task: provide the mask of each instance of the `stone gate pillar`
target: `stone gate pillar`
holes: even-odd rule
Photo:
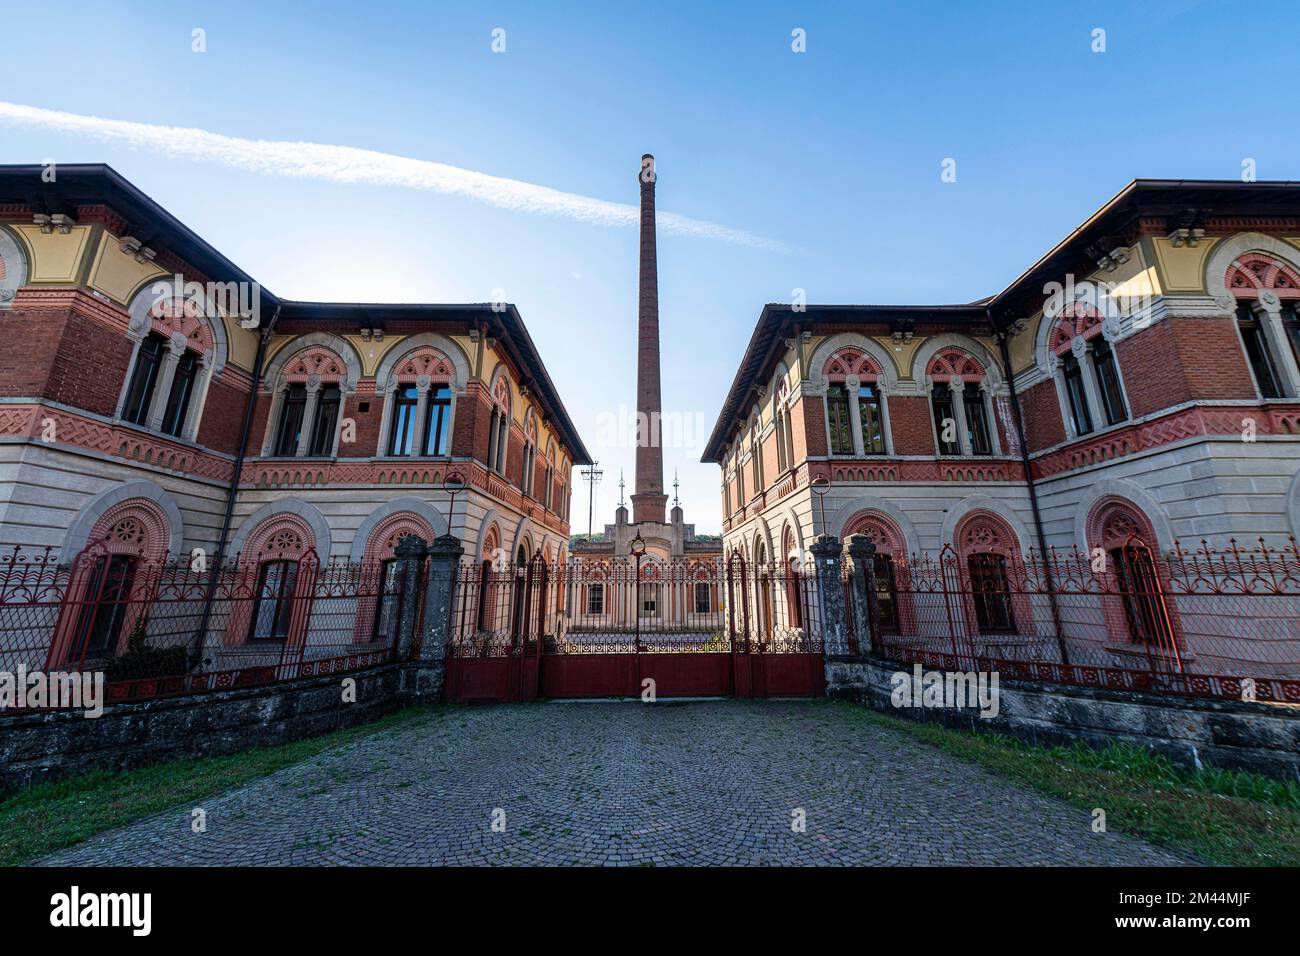
[[[441,699],[445,673],[445,656],[457,592],[460,563],[464,550],[460,539],[448,534],[438,537],[426,550],[428,566],[424,600],[423,628],[415,655],[411,662],[407,691],[412,702],[427,702]]]
[[[852,580],[854,632],[857,636],[859,654],[864,656],[869,652],[879,651],[877,601],[874,564],[876,547],[866,535],[854,535],[849,538],[848,550],[854,565]]]
[[[810,548],[814,558],[822,622],[824,655],[827,659],[847,657],[849,653],[846,613],[841,575],[841,546],[839,537],[823,534],[817,538]]]

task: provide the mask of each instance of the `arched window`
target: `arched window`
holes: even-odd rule
[[[1089,544],[1104,551],[1106,569],[1113,581],[1103,600],[1107,629],[1112,638],[1147,648],[1170,670],[1181,670],[1181,651],[1176,611],[1164,579],[1165,575],[1157,557],[1157,541],[1152,525],[1140,508],[1125,499],[1110,496],[1096,502],[1087,519]]]
[[[549,511],[555,511],[554,489],[555,473],[555,449],[554,442],[550,441],[547,448],[544,475],[543,501],[545,509]]]
[[[736,451],[734,463],[734,470],[737,486],[738,501],[736,506],[738,510],[743,509],[748,501],[745,487],[744,474],[740,459],[740,447],[741,443],[739,435],[737,435],[736,446]]]
[[[128,423],[187,440],[194,440],[197,434],[203,403],[216,364],[216,344],[213,321],[206,301],[199,297],[170,294],[151,287],[140,292],[132,305],[128,334],[134,344],[130,367],[119,398],[118,417]]]
[[[1056,319],[1051,334],[1050,347],[1055,360],[1058,395],[1063,409],[1068,411],[1067,425],[1069,437],[1085,436],[1097,428],[1119,424],[1129,418],[1117,357],[1105,333],[1102,316],[1095,306],[1080,301],[1065,306]]]
[[[390,456],[418,456],[433,457],[449,455],[452,418],[453,388],[456,372],[454,362],[435,346],[421,345],[399,357],[389,374],[387,389],[387,404],[384,414],[387,427],[383,453]]]
[[[347,364],[337,351],[323,344],[311,344],[290,354],[278,367],[274,380],[268,383],[274,393],[263,454],[281,457],[333,457],[337,452],[343,393],[349,389]]]
[[[530,497],[535,497],[536,490],[535,481],[535,469],[536,449],[538,438],[538,431],[536,417],[531,407],[525,413],[524,440],[522,451],[522,490]]]
[[[237,601],[229,616],[226,640],[230,645],[297,644],[305,640],[309,606],[318,562],[315,553],[315,537],[309,523],[297,514],[277,513],[267,517],[247,536],[239,562],[240,574],[250,584],[251,600]]]
[[[790,396],[787,380],[784,373],[779,375],[774,394],[774,430],[777,447],[778,470],[782,474],[794,467],[795,463],[793,450],[792,429],[789,406]]]
[[[86,549],[72,561],[67,593],[78,598],[67,602],[51,645],[47,668],[74,664],[84,670],[88,662],[102,661],[124,652],[137,625],[144,626],[161,562],[166,558],[171,532],[166,514],[156,502],[143,498],[132,498],[114,505],[97,520],[89,535]]]
[[[496,524],[492,523],[483,534],[481,554],[482,558],[479,570],[479,590],[476,614],[476,623],[478,632],[487,632],[496,630],[495,614],[496,602],[495,596],[494,571],[508,564],[508,557],[503,554],[501,547],[501,536]]]
[[[850,346],[837,350],[824,363],[822,371],[827,382],[826,413],[831,455],[887,455],[889,445],[885,406],[880,388],[883,378],[882,370],[874,358],[859,348]]]
[[[25,254],[20,244],[7,229],[0,228],[0,309],[11,309],[17,292],[27,281],[27,262]]]
[[[436,536],[432,527],[423,516],[408,511],[394,513],[381,521],[373,529],[366,543],[361,572],[364,581],[373,581],[372,587],[363,587],[364,595],[359,597],[355,622],[354,641],[361,643],[373,641],[383,645],[396,647],[405,583],[402,563],[395,558],[396,547],[402,538],[413,535],[429,543]]]
[[[1229,266],[1225,279],[1226,287],[1237,303],[1236,313],[1239,335],[1260,396],[1264,398],[1295,397],[1300,379],[1300,318],[1296,315],[1300,302],[1300,273],[1282,261],[1259,252],[1252,252],[1239,257]]]
[[[1015,634],[1032,626],[1032,614],[1024,588],[1013,586],[1024,577],[1020,544],[1013,530],[1002,517],[986,511],[973,511],[962,519],[956,527],[955,542],[966,589],[969,596],[968,621],[974,632],[982,636]]]
[[[911,592],[905,538],[893,519],[878,511],[868,510],[855,514],[844,525],[843,540],[847,543],[852,535],[863,535],[869,538],[875,546],[874,571],[878,626],[883,635],[916,633],[916,612]]]
[[[929,384],[937,444],[941,455],[994,455],[997,450],[997,440],[992,424],[988,376],[983,364],[966,350],[956,347],[946,347],[931,356],[925,374]]]
[[[492,389],[492,411],[489,425],[488,468],[504,475],[511,417],[511,397],[509,380],[503,369],[498,374]]]
[[[756,408],[752,415],[750,427],[750,446],[751,464],[755,494],[761,492],[765,487],[762,462],[762,437],[761,420],[759,412]]]
[[[792,529],[787,526],[782,534],[783,556],[782,572],[785,584],[785,597],[789,623],[792,628],[804,628],[807,618],[806,597],[804,593],[804,563],[797,547]]]

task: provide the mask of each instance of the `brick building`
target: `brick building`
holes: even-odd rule
[[[725,550],[762,563],[804,551],[818,535],[868,534],[894,560],[951,547],[962,561],[975,554],[1012,556],[1053,548],[1069,552],[1116,548],[1135,534],[1159,551],[1201,542],[1283,545],[1300,530],[1300,187],[1294,184],[1139,180],[1132,183],[997,295],[965,305],[808,305],[805,311],[778,304],[764,307],[703,457],[721,467]]]
[[[402,534],[457,535],[471,557],[534,555],[562,563],[568,546],[571,470],[589,457],[514,305],[341,304],[288,301],[273,295],[108,166],[60,166],[56,182],[43,182],[41,166],[0,168],[0,546],[51,547],[67,562],[92,544],[114,554],[177,559],[193,552],[289,556],[315,551],[321,560],[384,558]],[[466,483],[453,502],[446,480],[453,475]]]

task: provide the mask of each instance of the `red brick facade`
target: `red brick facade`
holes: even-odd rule
[[[1255,399],[1256,391],[1233,320],[1226,318],[1180,318],[1174,317],[1155,324],[1118,343],[1116,351],[1124,377],[1132,416],[1140,417],[1180,403],[1200,399]]]
[[[935,448],[929,401],[923,396],[887,396],[890,429],[895,453],[899,455],[935,455]]]

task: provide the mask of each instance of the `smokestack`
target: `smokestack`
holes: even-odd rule
[[[640,173],[640,249],[637,382],[638,442],[636,453],[635,493],[631,496],[634,523],[646,521],[664,524],[667,497],[663,489],[663,466],[660,429],[661,403],[655,207],[656,172],[653,155],[646,154],[642,157]]]

